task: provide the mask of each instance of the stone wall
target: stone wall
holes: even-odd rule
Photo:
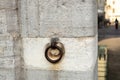
[[[21,59],[20,52],[20,45],[19,47],[20,39],[18,38],[19,36],[19,29],[20,31],[18,24],[18,17],[17,17],[18,15],[17,0],[0,0],[0,80],[19,80],[17,79],[21,76],[17,75],[20,73],[20,63]]]
[[[23,45],[23,56],[24,62],[25,80],[41,80],[39,79],[46,80],[97,80],[97,75],[96,71],[97,69],[96,65],[97,57],[97,35],[96,31],[97,21],[97,9],[96,0],[21,0],[20,15],[20,24],[22,32],[21,33]],[[46,47],[45,47],[48,42],[49,44],[51,37],[58,37],[60,40],[64,45],[65,49],[65,54],[63,59],[58,63],[57,64],[53,64],[46,60],[45,55],[44,57]]]
[[[97,80],[97,34],[96,30],[97,22],[97,9],[96,0],[0,0],[0,80]],[[58,37],[63,44],[65,48],[65,54],[59,63],[53,64],[48,61],[47,60],[44,55],[45,54],[46,44],[50,43],[50,39],[54,37]]]
[[[93,36],[97,33],[95,33],[96,21],[96,17],[94,16],[98,15],[96,13],[96,1],[94,0],[84,0],[86,1],[78,0],[49,0],[51,1],[45,0],[22,0],[21,3],[21,21],[22,33],[22,37],[51,37],[55,36],[64,37],[74,37],[89,36]]]

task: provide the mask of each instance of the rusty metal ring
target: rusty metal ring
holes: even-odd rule
[[[63,55],[63,52],[61,48],[57,46],[54,46],[54,48],[51,46],[49,46],[45,51],[45,56],[48,61],[52,63],[56,63],[60,61]],[[54,60],[51,59],[48,55],[49,48],[50,49],[55,49],[59,50],[59,55],[58,59]]]

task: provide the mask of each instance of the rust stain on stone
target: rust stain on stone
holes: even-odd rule
[[[93,38],[91,37],[83,37],[79,38],[74,38],[79,41],[82,41]]]
[[[59,80],[59,74],[58,73],[61,67],[60,68],[60,63],[56,64],[52,64],[51,62],[52,66],[51,64],[50,70],[53,70],[53,77],[52,75],[53,80]]]

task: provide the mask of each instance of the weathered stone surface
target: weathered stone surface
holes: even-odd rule
[[[0,58],[0,68],[4,69],[6,68],[10,69],[8,68],[13,69],[14,69],[15,65],[15,60],[14,56],[10,57],[4,57]]]
[[[0,0],[0,80],[19,80],[21,79],[17,79],[20,75],[18,74],[20,74],[18,70],[20,70],[21,65],[19,64],[21,63],[20,60],[21,59],[20,55],[18,56],[15,55],[19,55],[14,51],[14,47],[17,47],[15,48],[17,52],[18,51],[18,47],[13,44],[15,44],[14,40],[16,39],[13,39],[17,36],[13,33],[18,32],[19,32],[18,22],[17,13],[17,0]],[[18,53],[20,54],[19,51]]]
[[[97,49],[94,48],[97,47],[96,43],[96,30],[95,28],[97,24],[96,19],[97,15],[96,14],[96,0],[0,0],[0,80],[54,80],[88,80],[97,80],[95,75],[93,74],[96,74],[96,67]],[[57,64],[52,64],[46,60],[45,55],[44,57],[45,47],[47,43],[49,43],[51,37],[55,37],[54,36],[60,37],[60,41],[64,44],[65,48],[65,54],[61,61]],[[19,6],[19,12],[17,10],[17,6]],[[18,21],[20,21],[20,26],[18,26]],[[17,17],[18,15],[19,14],[19,18]]]
[[[90,36],[94,35],[94,31],[93,27],[94,28],[96,24],[94,24],[94,21],[93,20],[95,19],[93,15],[90,14],[94,14],[94,12],[93,5],[90,4],[86,5],[80,1],[75,0],[73,1],[74,0],[68,1],[70,0],[63,1],[59,0],[61,1],[56,2],[58,1],[48,1],[47,3],[45,1],[41,1],[40,12],[41,12],[40,17],[40,35],[45,37],[49,37],[50,35],[50,37],[56,34],[56,35],[68,37],[75,37],[86,36]],[[89,21],[93,21],[93,22],[91,22]],[[47,29],[44,28],[48,27],[47,28]],[[45,3],[47,4],[46,6]]]
[[[0,27],[1,25],[0,30],[0,34],[2,34],[13,31],[19,31],[17,19],[17,14],[16,10],[8,10],[2,9],[4,10],[0,10]]]
[[[6,18],[7,26],[7,30],[10,34],[12,31],[16,32],[14,31],[19,31],[20,28],[18,26],[18,21],[17,14],[17,10],[6,10]]]
[[[97,25],[96,20],[97,15],[96,14],[97,7],[94,6],[96,6],[96,2],[94,0],[92,1],[87,1],[83,2],[80,0],[45,0],[31,0],[25,1],[27,0],[22,0],[21,6],[22,5],[23,5],[21,8],[21,13],[22,15],[20,16],[21,18],[22,34],[23,37],[39,37],[37,36],[44,37],[58,36],[61,37],[74,37],[87,36],[91,36],[95,35],[95,33],[94,29],[96,26]],[[25,5],[26,4],[28,5]]]
[[[63,58],[59,63],[54,65],[52,64],[48,61],[46,59],[44,55],[45,53],[45,47],[48,42],[49,44],[50,39],[48,38],[23,38],[23,51],[24,49],[23,55],[25,63],[25,66],[29,68],[38,68],[44,70],[61,70],[65,71],[63,70],[72,71],[88,71],[94,69],[95,65],[95,62],[96,58],[94,57],[97,57],[95,46],[97,47],[95,41],[97,40],[93,37],[89,37],[87,38],[60,38],[60,43],[61,41],[64,45],[65,49],[65,54]]]
[[[17,4],[17,0],[0,0],[0,9],[16,9],[17,5],[16,2]]]
[[[72,27],[63,28],[59,27],[53,27],[50,25],[46,25],[50,27],[46,27],[48,28],[47,30],[45,27],[41,28],[40,34],[41,32],[41,37],[44,38],[49,37],[47,38],[52,37],[64,37],[65,38],[66,37],[67,38],[80,37],[81,33],[83,36],[84,34],[88,36],[92,36],[88,34],[92,34],[90,33],[95,34],[93,28],[89,28],[83,27],[80,28],[76,27],[72,28]],[[66,22],[66,24],[67,24],[67,23]],[[80,34],[80,35],[79,36],[79,34]]]
[[[5,10],[0,10],[0,27],[1,25],[0,30],[0,34],[5,33],[7,32],[7,28],[6,15]]]
[[[39,9],[38,11],[39,7],[39,3],[38,0],[21,0],[21,2],[20,7],[21,5],[20,12],[20,19],[21,25],[20,23],[22,30],[22,36],[26,36],[26,37],[30,35],[32,35],[32,37],[38,36],[39,34],[39,30],[40,32],[39,27]]]
[[[0,57],[11,56],[13,56],[14,55],[13,50],[13,41],[12,36],[11,36],[7,34],[1,35],[0,33]]]
[[[18,45],[21,43],[18,43],[19,41],[18,39],[18,42],[17,41],[13,41],[13,39],[11,37],[13,36],[7,35],[3,34],[5,35],[0,36],[0,38],[2,38],[0,41],[0,80],[24,80],[20,78],[21,76],[21,57],[20,52],[21,54],[20,49],[21,46]]]
[[[0,69],[0,80],[15,80],[15,75],[14,71],[16,70],[13,69]]]
[[[21,45],[22,41],[21,43],[21,38],[16,38],[18,39],[14,40],[14,48],[13,46],[14,50],[13,48],[14,53],[15,57],[14,55],[15,62],[14,66],[15,64],[15,80],[26,80],[22,78],[26,75],[22,74],[25,72],[23,71],[24,69],[22,71],[22,68],[24,64],[22,60],[21,54],[22,52],[23,47],[22,49],[22,43]]]
[[[54,70],[56,71],[51,70],[47,70],[35,69],[28,69],[25,71],[26,75],[26,79],[24,80],[42,80],[40,79],[45,80],[94,80],[92,79],[93,75],[94,74],[90,74],[94,72],[91,71],[86,71],[88,72],[84,71],[80,71],[82,72],[76,71],[62,71]]]

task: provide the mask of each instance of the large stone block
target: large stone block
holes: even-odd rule
[[[0,58],[0,68],[4,69],[8,69],[6,68],[10,69],[14,69],[15,65],[15,60],[14,56],[10,57],[4,57]]]
[[[0,69],[0,80],[15,80],[15,70],[13,69]]]
[[[0,34],[8,32],[7,31],[7,25],[6,18],[6,14],[5,10],[0,10],[0,27],[1,25],[0,30]]]
[[[25,1],[27,0],[22,0],[21,3],[22,7],[21,8],[21,14],[20,19],[21,17],[22,35],[24,37],[39,37],[37,36],[44,37],[49,37],[56,36],[56,35],[60,37],[72,37],[89,36],[93,36],[95,35],[95,31],[94,28],[96,27],[97,23],[96,24],[97,18],[97,12],[96,14],[97,9],[96,5],[96,1],[84,1],[86,2],[79,0],[43,0],[31,0]]]
[[[24,62],[25,69],[27,69],[29,70],[27,74],[28,77],[29,75],[28,80],[30,80],[39,79],[41,75],[44,71],[43,72],[40,70],[45,70],[45,73],[52,78],[52,74],[48,74],[51,73],[50,71],[58,71],[58,73],[62,73],[59,71],[63,71],[62,75],[63,74],[66,74],[66,76],[61,76],[60,80],[65,80],[65,79],[69,80],[69,79],[71,80],[73,79],[75,78],[75,80],[86,80],[86,79],[83,79],[87,77],[90,79],[87,79],[88,80],[94,80],[92,75],[94,74],[94,71],[96,64],[95,64],[97,59],[96,58],[97,56],[95,47],[97,47],[96,44],[96,38],[94,37],[86,37],[82,38],[60,38],[60,43],[61,41],[64,45],[65,49],[65,54],[61,61],[59,63],[55,64],[50,63],[45,57],[45,47],[48,42],[49,44],[50,38],[23,38],[23,54]],[[35,73],[37,75],[36,70],[39,74],[30,79],[30,76]],[[68,77],[69,74],[74,75],[75,75],[76,72],[76,76],[75,76],[71,76],[71,79],[70,78],[70,76]],[[89,75],[82,74],[82,72],[89,73]],[[80,79],[79,79],[75,77],[82,76]],[[43,79],[44,80],[48,80],[45,76]],[[33,71],[31,70],[35,70],[35,72]],[[78,75],[77,73],[78,71]],[[50,80],[52,80],[51,78]],[[48,73],[47,72],[48,70]]]
[[[16,9],[17,6],[17,2],[16,4],[17,0],[0,0],[0,9]]]
[[[53,0],[49,1],[45,0],[47,1],[40,0],[40,13],[41,11],[40,18],[40,35],[43,37],[50,37],[56,35],[66,37],[73,37],[88,36],[92,36],[96,33],[94,33],[94,28],[96,27],[95,20],[96,20],[94,16],[98,16],[95,14],[95,10],[96,10],[93,5],[96,5],[92,2],[83,2],[80,0]]]
[[[17,31],[18,32],[20,28],[18,25],[17,11],[18,10],[6,10],[6,18],[7,26],[7,30],[9,33]]]
[[[23,48],[23,52],[22,56],[24,61],[24,68],[23,66],[24,74],[24,79],[27,80],[40,80],[38,79],[47,80],[96,80],[96,71],[97,49],[94,47],[97,47],[96,43],[97,43],[96,35],[97,17],[97,9],[96,0],[21,0],[19,9],[20,14],[19,16],[21,29]],[[59,63],[53,64],[48,61],[45,57],[45,54],[46,44],[50,42],[50,37],[59,37],[61,42],[64,44],[65,50],[65,54]]]
[[[15,55],[14,54],[13,49],[13,40],[12,36],[11,36],[8,34],[0,34],[0,57],[3,57],[8,56],[6,57],[11,56]]]
[[[2,9],[1,11],[0,9],[0,27],[1,25],[0,30],[0,34],[5,34],[12,31],[18,31],[19,30],[18,26],[17,17],[17,11],[15,10],[11,10],[7,9],[9,10]]]
[[[20,9],[19,13],[20,12],[19,20],[20,18],[20,23],[22,31],[22,37],[25,36],[23,37],[28,37],[30,35],[33,37],[39,36],[40,29],[39,31],[40,28],[39,23],[39,4],[38,0],[21,0],[20,4],[21,2],[20,7],[21,5]]]
[[[26,74],[25,80],[95,80],[91,78],[94,76],[92,75],[94,74],[90,74],[94,72],[91,71],[80,71],[82,72],[78,71],[64,71],[60,70],[62,71],[57,70],[53,71],[54,70],[48,70],[34,69],[27,69],[25,72],[25,76]]]

